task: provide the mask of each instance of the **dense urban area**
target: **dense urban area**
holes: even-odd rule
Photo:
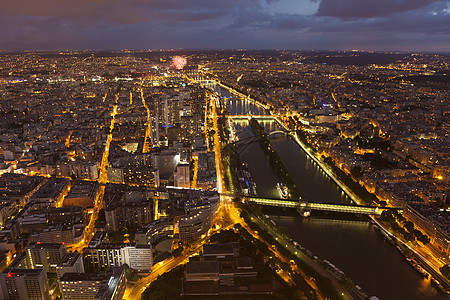
[[[450,56],[442,54],[396,53],[348,51],[155,51],[0,53],[0,299],[207,299],[244,296],[248,299],[446,299],[450,294],[450,144]],[[376,253],[389,252],[414,281],[398,278],[361,279],[345,262],[335,263],[335,249],[309,248],[308,235],[294,234],[301,224],[313,224],[314,220],[327,220],[329,233],[347,224],[362,224],[377,235]],[[321,175],[341,198],[315,198],[321,184],[301,184],[313,175],[298,175],[301,168],[297,158],[290,155],[281,142],[306,158],[308,168]],[[364,273],[376,272],[362,252],[357,266]],[[292,229],[279,225],[278,220],[296,220]],[[391,280],[398,290],[381,287]],[[413,296],[405,293],[419,291]]]

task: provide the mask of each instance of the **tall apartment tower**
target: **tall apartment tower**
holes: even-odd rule
[[[6,268],[0,275],[0,299],[10,300],[40,300],[49,298],[49,285],[46,269],[24,269]]]
[[[64,243],[45,243],[35,242],[27,245],[25,250],[26,252],[28,262],[31,269],[43,269],[47,272],[56,272],[56,267],[63,257],[67,254],[66,247]]]
[[[190,172],[189,163],[179,163],[176,168],[175,171],[174,177],[175,181],[175,185],[178,187],[189,188],[190,186]]]
[[[68,252],[62,259],[58,264],[56,267],[57,278],[63,277],[62,276],[66,273],[83,273],[85,272],[84,267],[82,256],[80,253],[76,252]]]

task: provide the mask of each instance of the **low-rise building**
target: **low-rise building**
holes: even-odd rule
[[[273,292],[273,287],[271,282],[262,282],[254,283],[258,273],[254,270],[252,258],[248,257],[240,257],[239,243],[227,243],[223,244],[205,244],[203,248],[204,254],[204,261],[191,261],[186,264],[186,269],[185,278],[183,282],[183,295],[225,295],[260,294],[269,294]]]
[[[98,187],[98,183],[94,182],[82,181],[77,181],[65,198],[62,206],[80,206],[85,208],[94,206],[94,202],[97,192]]]
[[[56,203],[61,200],[64,195],[68,190],[70,185],[70,179],[66,178],[50,178],[29,198],[28,202],[47,202],[49,206],[55,206],[55,202]]]

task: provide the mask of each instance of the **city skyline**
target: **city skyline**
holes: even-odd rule
[[[197,1],[149,1],[85,0],[76,2],[47,0],[39,1],[21,0],[0,4],[0,28],[1,51],[44,50],[108,50],[133,49],[253,49],[354,50],[436,52],[449,52],[450,28],[450,6],[447,0],[386,1],[369,1],[343,0],[339,1],[319,0],[293,0]]]
[[[340,51],[95,51],[0,53],[0,293],[0,299],[73,299],[82,294],[84,299],[190,299],[198,294],[212,296],[243,295],[259,300],[262,292],[270,299],[425,299],[436,300],[447,299],[450,292],[450,160],[448,110],[450,95],[449,55],[441,54]]]

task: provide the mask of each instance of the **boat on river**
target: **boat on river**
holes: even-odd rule
[[[282,183],[277,183],[277,188],[280,194],[283,199],[287,199],[288,197],[288,191],[286,186]]]

